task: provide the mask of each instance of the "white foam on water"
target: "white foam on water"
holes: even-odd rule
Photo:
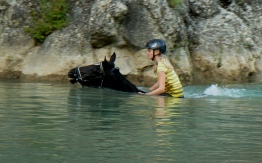
[[[244,95],[245,89],[229,88],[224,87],[220,87],[215,84],[212,85],[206,89],[205,89],[204,93],[205,95],[214,96],[231,97],[240,98],[238,97],[243,97]]]

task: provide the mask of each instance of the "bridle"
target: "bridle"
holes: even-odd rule
[[[81,66],[78,66],[75,70],[74,75],[76,80],[79,84],[83,84],[82,83],[98,79],[101,79],[100,87],[104,86],[103,85],[103,83],[104,77],[112,72],[116,69],[115,67],[110,70],[111,71],[105,72],[101,61],[100,63],[100,70],[103,74],[100,76],[95,77],[87,80],[83,80],[82,77],[80,70]]]
[[[74,75],[76,80],[79,84],[83,84],[82,83],[98,79],[101,79],[100,87],[104,86],[103,85],[103,83],[104,77],[112,72],[116,69],[115,67],[110,70],[111,71],[105,72],[101,61],[100,63],[100,70],[103,74],[100,76],[95,77],[90,79],[83,80],[80,70],[81,66],[78,66],[75,70]]]

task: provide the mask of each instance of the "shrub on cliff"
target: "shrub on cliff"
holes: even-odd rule
[[[170,7],[175,9],[177,6],[181,4],[181,0],[167,0],[168,3]]]
[[[28,27],[24,28],[25,32],[29,33],[36,41],[38,43],[43,43],[47,36],[49,35],[56,30],[60,30],[68,24],[68,20],[67,13],[69,9],[68,5],[67,0],[39,0],[39,5],[37,9],[32,9],[30,12],[32,19],[31,25]]]

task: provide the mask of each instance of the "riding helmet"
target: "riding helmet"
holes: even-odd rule
[[[147,43],[145,47],[146,48],[151,49],[158,50],[162,53],[165,53],[166,51],[166,45],[164,41],[160,39],[153,39],[148,42]]]

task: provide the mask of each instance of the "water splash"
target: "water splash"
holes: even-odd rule
[[[212,85],[206,89],[205,89],[204,93],[205,95],[214,96],[231,97],[237,98],[242,97],[246,96],[245,95],[245,91],[247,90],[243,89],[233,88],[220,87],[215,84]]]

